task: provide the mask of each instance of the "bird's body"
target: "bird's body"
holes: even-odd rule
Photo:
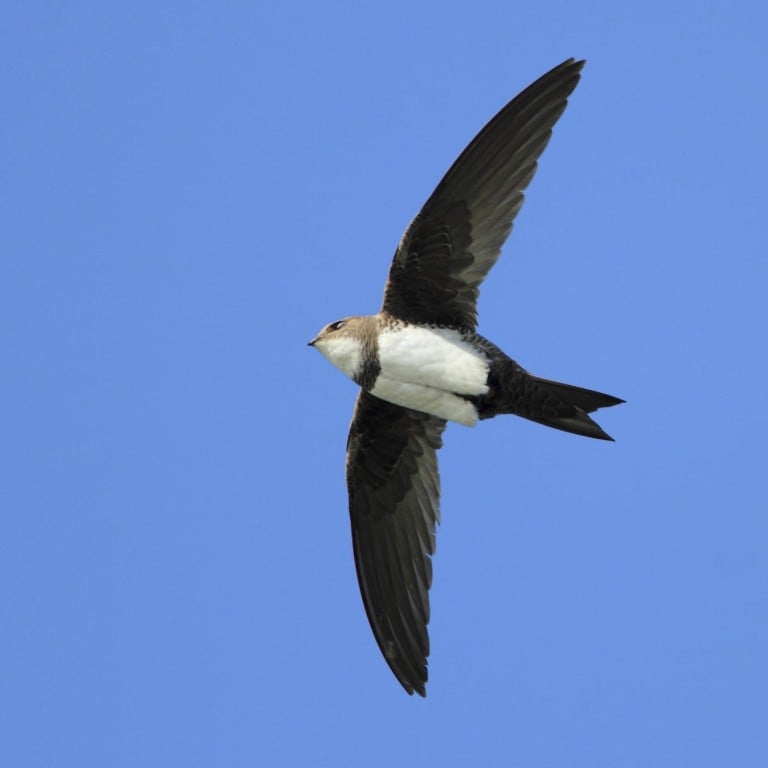
[[[351,317],[333,324],[333,330],[324,329],[312,343],[328,360],[372,395],[388,402],[468,426],[474,426],[479,419],[486,419],[502,413],[511,413],[558,428],[587,436],[610,439],[586,413],[623,402],[612,396],[534,377],[492,343],[478,334],[453,328],[404,322],[385,313],[370,316]]]
[[[489,362],[482,349],[469,341],[456,329],[406,323],[384,315],[375,315],[359,318],[348,318],[336,333],[326,338],[321,337],[313,343],[333,364],[377,397],[398,405],[427,413],[448,420],[472,426],[478,418],[476,406],[466,397],[486,394]],[[350,354],[350,345],[357,345],[358,349]],[[366,345],[364,337],[371,339]]]
[[[381,311],[374,315],[349,317],[325,326],[310,344],[361,387],[347,444],[347,478],[356,569],[366,611],[382,653],[405,690],[425,695],[431,561],[439,512],[439,478],[436,455],[447,420],[471,427],[479,420],[510,413],[562,430],[605,440],[612,440],[587,414],[623,402],[613,396],[533,376],[491,342],[476,333],[477,288],[495,262],[523,200],[523,191],[535,173],[538,159],[578,79],[583,63],[569,60],[549,72],[509,103],[464,150],[405,232],[393,259]]]

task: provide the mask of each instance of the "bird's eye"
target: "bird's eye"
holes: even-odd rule
[[[328,326],[330,331],[335,331],[339,329],[344,326],[345,322],[345,320],[341,320],[339,321],[334,322]]]

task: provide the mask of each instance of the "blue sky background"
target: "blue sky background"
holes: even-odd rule
[[[0,764],[8,766],[680,766],[768,766],[768,492],[766,488],[766,261],[767,11],[756,3],[395,2],[385,4],[6,2],[0,15],[2,279],[0,283]],[[355,388],[306,344],[320,326],[345,314],[377,311],[390,259],[402,231],[465,144],[519,90],[569,55],[588,59],[584,76],[544,156],[508,245],[480,295],[481,331],[538,375],[601,389],[629,400],[598,418],[616,444],[585,440],[511,418],[447,431],[442,457],[443,501],[432,600],[430,679],[426,701],[405,695],[380,657],[358,597],[349,537],[342,463]]]

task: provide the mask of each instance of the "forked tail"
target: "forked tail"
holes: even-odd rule
[[[603,440],[614,440],[600,426],[587,415],[600,408],[613,406],[626,401],[600,392],[537,377],[527,374],[528,380],[526,388],[528,397],[524,398],[525,404],[522,408],[516,411],[519,415],[544,425],[576,434]]]

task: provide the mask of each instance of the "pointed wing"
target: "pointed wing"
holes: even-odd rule
[[[477,322],[476,307],[478,287],[496,261],[523,201],[523,193],[536,172],[538,159],[551,137],[552,128],[565,109],[568,97],[577,85],[584,62],[569,59],[543,76],[518,95],[490,121],[459,156],[405,232],[394,257],[385,291],[383,310],[410,322],[440,324],[474,330]]]
[[[424,696],[427,677],[429,594],[432,578],[431,556],[435,548],[435,531],[439,516],[439,478],[436,452],[441,446],[445,420],[383,401],[361,389],[357,401],[348,439],[346,466],[354,555],[359,584],[368,619],[382,653],[394,674],[410,695],[415,691]]]

